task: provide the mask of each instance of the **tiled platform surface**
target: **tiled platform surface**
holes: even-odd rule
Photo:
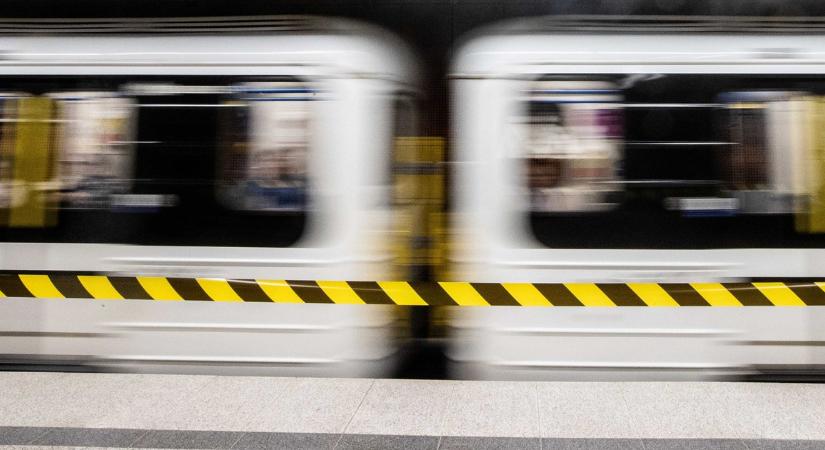
[[[753,449],[772,448],[825,449],[825,385],[797,384],[651,382],[595,383],[557,382],[497,382],[288,378],[155,375],[0,372],[0,448],[197,448],[476,449],[534,448],[539,449],[677,449],[686,448]]]

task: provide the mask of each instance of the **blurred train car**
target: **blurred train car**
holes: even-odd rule
[[[572,32],[550,19],[532,18],[478,30],[457,52],[451,71],[455,190],[454,278],[461,281],[488,282],[581,283],[567,286],[598,297],[602,291],[591,283],[661,282],[670,284],[668,292],[636,292],[652,299],[678,297],[701,305],[709,295],[726,304],[720,282],[822,279],[825,274],[825,183],[825,50],[825,37],[817,34],[761,33],[741,27],[739,32],[625,29],[606,26]],[[825,368],[825,311],[820,308],[649,308],[463,308],[455,313],[450,361],[459,376],[477,378],[708,378],[777,370],[800,372]],[[727,287],[751,290],[760,297],[754,286]]]
[[[410,52],[390,34],[362,24],[321,18],[284,17],[260,19],[57,22],[26,21],[3,27],[0,39],[0,148],[0,270],[10,273],[51,274],[60,272],[178,277],[175,288],[196,298],[204,293],[191,277],[239,279],[376,280],[392,278],[386,241],[391,225],[391,159],[396,117],[408,108],[418,83]],[[393,351],[389,309],[354,305],[243,304],[238,307],[210,302],[110,302],[22,300],[8,289],[0,306],[0,352],[5,362],[87,364],[136,371],[230,372],[352,376],[384,374]],[[284,283],[275,280],[260,284],[277,295]],[[115,286],[126,298],[142,289],[125,285]],[[72,285],[60,287],[71,298]]]

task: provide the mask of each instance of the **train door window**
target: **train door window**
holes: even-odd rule
[[[232,106],[226,115],[221,172],[220,194],[227,206],[234,209],[252,211],[301,211],[307,208],[307,158],[310,134],[310,105],[314,92],[298,81],[277,83],[248,83],[234,86],[235,98],[225,104]]]
[[[613,83],[599,81],[542,81],[534,84],[529,93],[528,115],[522,122],[523,136],[526,140],[525,167],[530,198],[530,207],[532,211],[550,212],[603,210],[612,207],[610,192],[615,189],[616,165],[619,155],[619,143],[621,120],[621,93]]]
[[[133,84],[125,88],[136,96],[140,110],[137,130],[136,189],[155,210],[140,217],[142,232],[136,237],[137,243],[160,245],[199,245],[285,247],[295,244],[304,232],[307,215],[307,155],[309,147],[310,100],[314,100],[314,91],[295,79],[247,82],[233,80],[181,79],[170,82]]]
[[[135,110],[133,100],[113,93],[101,92],[70,92],[49,95],[54,99],[58,126],[56,145],[58,151],[56,173],[61,193],[61,208],[81,209],[88,208],[106,209],[110,207],[115,196],[126,194],[131,189],[132,170],[132,131]]]
[[[823,126],[816,106],[825,90],[825,79],[807,76],[633,74],[616,76],[546,77],[531,83],[521,96],[522,114],[513,121],[521,143],[519,156],[530,228],[544,246],[560,248],[692,248],[825,247],[824,223],[825,199],[820,193],[820,172],[825,170],[814,130]]]

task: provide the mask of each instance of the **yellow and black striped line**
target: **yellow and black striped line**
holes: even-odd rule
[[[113,276],[66,274],[0,274],[0,297],[17,297],[47,299],[72,298],[106,300],[136,299],[163,301],[193,301],[362,304],[453,306],[522,306],[539,307],[562,306],[595,307],[658,307],[703,306],[725,307],[744,306],[825,306],[825,282],[685,283],[630,283],[612,284],[590,283],[558,283],[550,284],[528,283],[405,282],[257,280],[245,279],[158,277],[154,276]]]

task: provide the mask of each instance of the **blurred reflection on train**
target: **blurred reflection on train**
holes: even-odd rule
[[[698,304],[730,302],[717,283],[822,278],[825,274],[825,85],[825,41],[821,36],[736,34],[592,32],[581,34],[553,31],[539,18],[493,27],[478,33],[459,50],[452,69],[456,176],[455,278],[467,282],[578,282],[582,283],[671,282],[665,289],[633,284],[625,294],[615,286],[611,296]],[[618,308],[614,309],[546,308],[461,309],[457,314],[450,358],[460,376],[500,378],[537,377],[706,377],[740,372],[745,369],[808,369],[825,363],[823,308]],[[601,291],[591,284],[568,285],[597,296]],[[754,305],[765,298],[756,290]]]
[[[243,31],[203,34],[203,23],[161,22],[175,33],[149,32],[139,36],[105,33],[2,37],[0,163],[0,270],[17,273],[78,272],[180,277],[170,281],[176,290],[194,298],[208,298],[192,277],[316,280],[390,280],[390,254],[383,242],[390,230],[390,164],[396,108],[418,88],[408,52],[392,36],[363,25],[326,19],[286,18]],[[286,305],[246,304],[240,308],[206,302],[69,302],[4,299],[0,304],[0,353],[8,360],[116,365],[133,370],[232,371],[337,375],[382,374],[393,351],[391,335],[392,310],[354,305]],[[116,279],[116,289],[127,298],[143,298],[145,290]],[[282,297],[283,283],[274,280],[261,288]],[[77,286],[58,286],[69,297]]]

